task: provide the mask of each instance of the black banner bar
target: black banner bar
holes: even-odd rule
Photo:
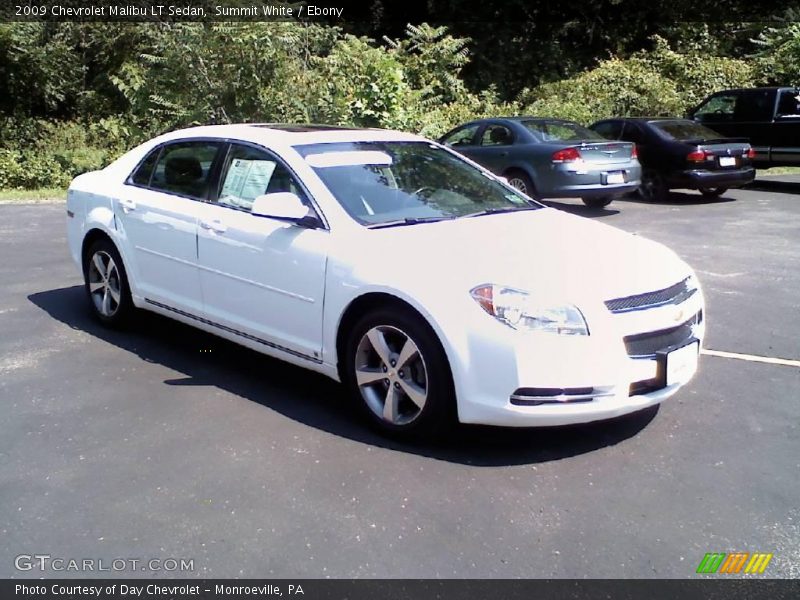
[[[451,23],[458,22],[507,23],[530,22],[592,22],[599,19],[624,18],[627,0],[597,0],[566,3],[554,3],[547,0],[506,0],[491,2],[481,0],[296,0],[91,0],[0,0],[0,21],[11,22],[39,21],[66,22],[240,22],[291,21],[332,23],[343,22],[409,22]],[[764,22],[775,18],[777,14],[787,15],[800,14],[800,0],[788,0],[779,5],[761,0],[730,0],[700,3],[693,0],[649,0],[645,16],[652,21],[690,22]]]
[[[800,597],[800,580],[720,579],[685,580],[296,580],[286,579],[264,580],[96,580],[88,579],[44,580],[3,580],[0,584],[0,597],[4,600],[28,598],[42,600],[81,600],[91,598],[106,600],[125,600],[139,598],[150,600],[238,600],[243,599],[356,600],[655,600],[795,600]]]

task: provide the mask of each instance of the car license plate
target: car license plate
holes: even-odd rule
[[[624,183],[625,181],[623,172],[611,172],[607,174],[607,184],[617,184]]]
[[[736,164],[736,158],[734,157],[721,157],[720,156],[719,161],[720,166],[724,167],[729,166],[735,166]]]
[[[668,353],[666,357],[666,386],[678,383],[685,383],[693,376],[697,369],[698,365],[699,342],[694,342]]]

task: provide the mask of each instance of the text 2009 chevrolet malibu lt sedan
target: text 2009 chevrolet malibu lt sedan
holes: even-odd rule
[[[461,155],[426,139],[406,133],[311,126],[235,125],[194,128],[170,133],[139,146],[105,168],[76,178],[68,191],[68,234],[72,257],[83,270],[89,303],[100,321],[116,326],[138,308],[166,315],[264,353],[343,381],[372,423],[391,433],[433,433],[455,416],[462,422],[512,426],[545,426],[594,421],[632,412],[660,402],[677,391],[695,373],[704,332],[703,296],[692,269],[666,247],[595,222],[541,206]]]

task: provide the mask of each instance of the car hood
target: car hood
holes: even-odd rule
[[[435,285],[447,284],[469,289],[480,284],[491,283],[567,298],[574,302],[591,298],[599,301],[666,288],[688,276],[690,269],[676,254],[661,244],[588,219],[571,215],[558,210],[546,209],[483,216],[367,231],[371,237],[370,254],[374,260],[382,262],[384,257],[394,256],[393,265],[400,263],[416,271],[415,279],[425,278]]]

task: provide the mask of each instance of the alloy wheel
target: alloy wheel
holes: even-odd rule
[[[372,412],[381,419],[394,425],[406,425],[417,419],[425,407],[428,397],[428,375],[424,359],[417,345],[408,334],[396,327],[384,325],[379,325],[371,328],[363,335],[356,349],[355,366],[355,379],[363,399]]]
[[[509,185],[513,187],[524,194],[528,195],[528,187],[525,181],[518,177],[513,177],[508,180]]]
[[[92,256],[88,271],[89,293],[97,311],[105,317],[113,317],[119,308],[121,300],[121,286],[118,268],[112,257],[105,251],[99,250]]]

